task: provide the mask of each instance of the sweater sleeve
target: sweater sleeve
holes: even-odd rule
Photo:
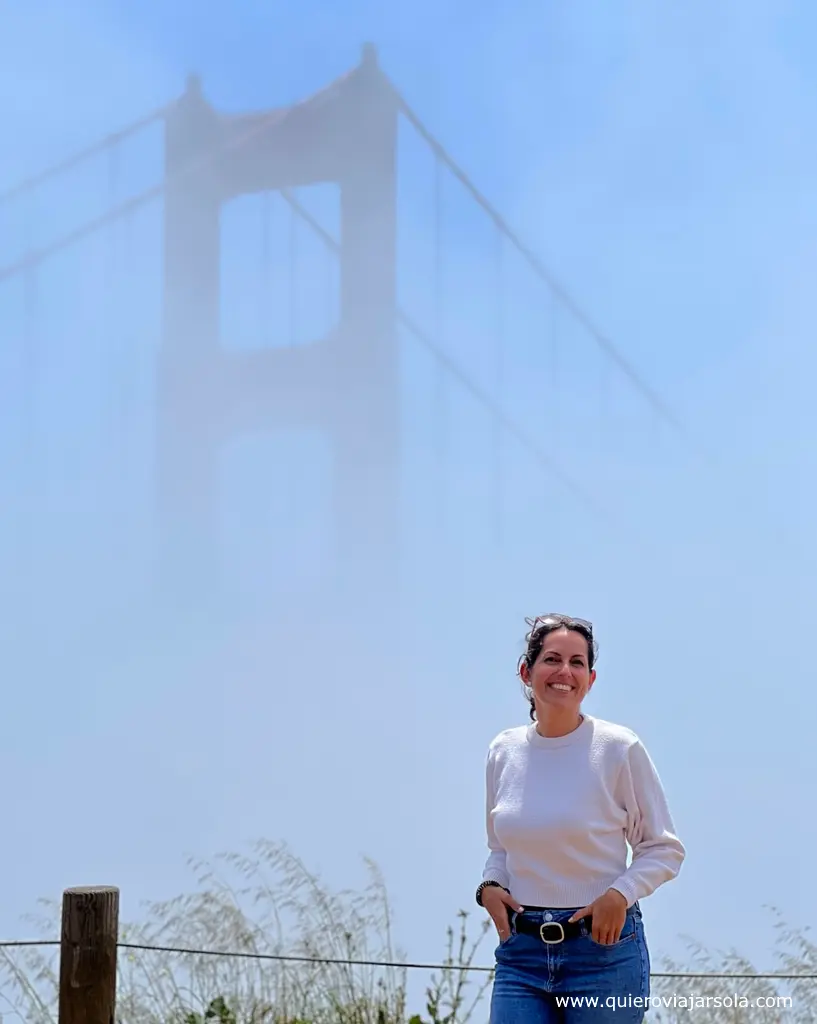
[[[627,813],[626,838],[632,849],[631,865],[611,886],[623,894],[629,906],[652,893],[661,885],[677,876],[685,858],[685,848],[678,837],[658,773],[646,749],[639,740],[630,746],[618,783],[618,796]]]
[[[485,864],[482,877],[484,881],[495,881],[507,889],[509,885],[509,876],[506,865],[506,852],[497,838],[493,824],[493,813],[496,803],[495,761],[493,749],[488,753],[486,768],[486,816],[487,844],[490,852]]]

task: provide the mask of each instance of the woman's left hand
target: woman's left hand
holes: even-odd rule
[[[578,911],[569,919],[570,923],[592,915],[592,922],[591,933],[594,940],[602,944],[612,944],[618,941],[626,919],[627,907],[627,902],[623,894],[611,888],[598,898],[590,905]]]

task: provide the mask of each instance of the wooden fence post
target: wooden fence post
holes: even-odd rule
[[[68,889],[63,893],[58,1018],[59,1024],[114,1024],[115,1018],[119,900],[119,891],[117,887],[100,886]]]

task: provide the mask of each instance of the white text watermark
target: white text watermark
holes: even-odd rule
[[[765,996],[751,997],[737,993],[718,996],[691,993],[666,996],[610,996],[606,997],[590,996],[555,996],[556,1005],[560,1007],[592,1007],[602,1009],[629,1009],[633,1008],[648,1009],[664,1008],[681,1009],[733,1008],[750,1009],[791,1009],[794,1003],[791,996]]]

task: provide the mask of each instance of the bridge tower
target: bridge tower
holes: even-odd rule
[[[161,578],[177,595],[217,593],[221,577],[217,479],[219,446],[240,431],[298,427],[320,428],[330,440],[333,454],[333,565],[327,568],[334,596],[365,590],[381,606],[398,573],[399,402],[396,315],[396,139],[398,115],[396,98],[369,45],[356,69],[316,95],[291,107],[243,115],[220,115],[208,104],[195,78],[167,120],[163,335],[159,372],[158,447],[158,521]],[[324,183],[339,185],[341,213],[339,321],[328,335],[309,344],[241,353],[224,350],[220,336],[220,214],[223,203],[240,195]]]

